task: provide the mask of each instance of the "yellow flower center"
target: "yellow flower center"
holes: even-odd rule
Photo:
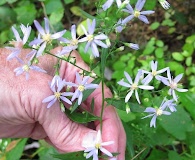
[[[140,12],[136,10],[135,12],[134,10],[134,15],[135,17],[139,17],[140,16]]]
[[[88,41],[92,41],[94,38],[94,36],[92,35],[87,35],[87,37]]]
[[[46,42],[50,42],[51,40],[51,35],[50,34],[46,34],[42,36],[42,39]]]
[[[177,88],[177,83],[172,82],[170,85],[170,88],[174,89]]]
[[[76,39],[72,39],[70,44],[74,46],[76,46],[78,44],[78,40]]]
[[[157,71],[155,69],[153,72],[152,70],[152,75],[155,76],[157,75]]]
[[[156,115],[158,116],[162,115],[163,111],[164,110],[158,109],[156,109]]]
[[[59,100],[60,98],[61,93],[59,92],[55,92],[54,94],[57,99]]]
[[[95,148],[98,149],[100,149],[101,145],[102,144],[98,143],[96,145],[95,143]]]
[[[30,68],[29,67],[28,65],[25,65],[21,68],[25,71],[28,72]]]
[[[138,85],[135,83],[133,83],[131,87],[132,91],[133,90],[137,89]]]
[[[85,88],[83,85],[79,85],[78,88],[79,91],[83,92]]]

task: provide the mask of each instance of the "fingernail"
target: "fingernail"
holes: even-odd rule
[[[82,147],[87,147],[95,141],[97,135],[97,131],[92,131],[88,132],[83,138],[82,145]]]

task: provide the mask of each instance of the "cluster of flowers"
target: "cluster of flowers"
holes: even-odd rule
[[[160,70],[157,70],[158,64],[158,62],[151,61],[151,72],[143,70],[138,70],[138,72],[135,78],[134,82],[133,82],[131,77],[130,76],[127,72],[124,72],[124,74],[128,82],[125,82],[124,79],[121,80],[117,83],[120,85],[124,87],[130,88],[128,93],[125,98],[125,102],[127,103],[131,97],[134,92],[137,100],[139,104],[141,103],[138,94],[138,89],[151,90],[155,89],[153,88],[155,87],[147,85],[152,81],[153,77],[154,78],[158,81],[169,87],[168,94],[174,97],[172,98],[174,99],[168,100],[166,102],[165,98],[159,108],[155,109],[157,108],[148,107],[144,112],[151,113],[153,113],[145,117],[144,118],[148,117],[153,116],[153,117],[150,123],[150,127],[154,126],[155,128],[156,126],[156,120],[157,116],[159,116],[163,114],[168,115],[172,114],[171,113],[163,110],[169,108],[171,112],[177,111],[176,110],[174,101],[177,102],[178,100],[178,98],[175,91],[182,92],[187,92],[188,90],[186,89],[178,88],[178,83],[181,79],[183,75],[184,74],[180,74],[178,75],[173,79],[172,75],[171,77],[170,69],[167,67]],[[167,72],[167,77],[164,77],[159,74],[165,73],[163,72]],[[148,74],[147,75],[144,79],[144,74]],[[129,110],[127,107],[127,111],[129,112]]]
[[[11,51],[11,53],[7,58],[7,60],[17,59],[20,65],[20,66],[14,69],[16,76],[25,73],[27,81],[29,78],[29,71],[31,70],[46,73],[46,71],[37,66],[36,67],[37,59],[45,54],[48,45],[50,45],[53,40],[57,40],[62,46],[61,51],[57,52],[57,56],[61,57],[77,49],[79,44],[85,42],[85,53],[90,49],[92,50],[93,57],[99,57],[98,46],[105,48],[111,47],[109,43],[105,43],[102,41],[109,41],[108,36],[102,33],[95,34],[96,24],[96,19],[91,20],[87,19],[87,29],[82,25],[82,29],[85,35],[81,38],[76,36],[76,25],[71,25],[71,39],[65,38],[62,36],[65,34],[66,30],[61,31],[53,34],[51,33],[48,19],[44,17],[45,24],[44,29],[37,20],[34,20],[34,24],[38,32],[37,38],[27,44],[31,31],[31,26],[27,26],[21,25],[20,28],[23,34],[23,38],[21,38],[18,31],[12,26],[12,30],[16,39],[9,42],[14,47],[5,47]],[[164,100],[159,108],[157,109],[150,107],[146,108],[145,112],[152,113],[144,118],[153,116],[150,126],[155,126],[157,116],[164,114],[169,116],[170,112],[164,110],[169,108],[172,112],[176,110],[174,101],[177,101],[177,97],[174,91],[184,92],[188,90],[177,88],[177,84],[182,77],[182,74],[177,76],[175,79],[172,79],[169,69],[167,68],[157,71],[157,62],[152,62],[151,64],[152,72],[142,70],[138,71],[134,83],[128,73],[124,72],[129,84],[122,79],[118,84],[131,89],[125,98],[125,102],[128,102],[135,90],[137,102],[140,103],[137,88],[151,90],[155,87],[147,85],[153,77],[170,87],[169,93],[173,96],[173,100]],[[53,94],[45,98],[42,102],[47,103],[47,108],[50,108],[56,102],[72,105],[73,100],[78,99],[78,105],[82,104],[83,95],[83,91],[89,89],[96,89],[99,85],[88,83],[90,76],[81,77],[79,73],[76,73],[76,83],[68,82],[57,75],[53,77],[52,81],[49,85]],[[120,19],[115,26],[115,31],[120,32],[124,29],[128,22],[134,18],[138,18],[145,23],[148,24],[149,22],[146,16],[154,13],[154,11],[141,11],[146,1],[147,0],[138,0],[134,8],[129,4],[129,0],[122,1],[120,0],[116,0],[119,11],[128,13],[129,15],[125,19]],[[113,142],[102,142],[100,130],[98,132],[96,139],[89,145],[84,144],[87,159],[93,156],[93,160],[98,160],[98,154],[99,150],[110,157],[114,156],[103,147],[115,143]],[[105,12],[111,6],[115,0],[107,0],[102,7]],[[31,51],[24,57],[21,56],[21,51],[26,46],[31,46]],[[124,43],[124,45],[136,50],[139,49],[139,45],[132,43]],[[160,4],[167,10],[170,6],[166,0],[159,0]],[[149,74],[142,80],[142,85],[139,85],[140,78],[145,74]],[[158,75],[166,71],[168,78]],[[75,92],[69,92],[70,87],[75,87]],[[63,91],[64,87],[67,87],[67,92]]]

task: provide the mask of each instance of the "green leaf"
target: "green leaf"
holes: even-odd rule
[[[40,147],[38,151],[39,159],[40,160],[58,160],[58,159],[53,157],[52,155],[59,153],[52,147],[50,146],[43,146],[45,147]]]
[[[9,3],[13,3],[19,0],[5,0]]]
[[[85,111],[81,113],[77,112],[71,113],[71,111],[67,109],[65,112],[66,115],[73,121],[79,123],[86,123],[98,120],[100,120],[100,119],[99,117],[95,116],[92,114],[86,111]]]
[[[52,156],[55,158],[57,158],[63,160],[86,160],[86,158],[84,156],[84,152],[82,151],[78,151],[80,152],[74,152],[63,154],[56,154]],[[89,158],[89,160],[92,160],[92,158]]]
[[[0,3],[0,5],[2,5],[6,3],[6,0],[1,0]]]
[[[183,93],[177,93],[179,96],[179,100],[180,100],[182,104],[186,109],[195,121],[195,94],[191,92],[187,91],[189,92]]]
[[[117,61],[113,64],[113,68],[116,70],[120,70],[125,68],[126,67],[126,63],[125,63],[121,61]]]
[[[172,55],[173,58],[178,61],[183,61],[184,59],[183,55],[181,53],[177,52],[173,52]]]
[[[111,105],[115,107],[120,110],[126,111],[126,102],[125,104],[124,100],[118,100],[110,98],[107,98],[106,101],[108,104],[109,105]],[[130,110],[133,112],[142,112],[146,109],[140,105],[134,103],[128,102],[129,107],[130,105]]]
[[[63,5],[62,4],[61,0],[54,0],[56,1],[52,0],[46,0],[45,3],[46,12],[47,14],[51,14],[52,12],[56,12],[56,11],[64,9]]]
[[[64,9],[60,9],[58,10],[57,10],[51,13],[51,15],[49,17],[50,23],[53,25],[61,21],[63,17],[64,13]]]
[[[163,160],[167,159],[167,153],[156,149],[153,149],[148,158],[146,159],[149,160]]]
[[[157,117],[160,119],[161,118],[163,119],[160,122],[161,126],[169,133],[176,138],[180,140],[185,140],[186,138],[186,133],[193,130],[193,123],[189,115],[181,106],[177,106],[177,111],[168,116]]]
[[[23,24],[25,25],[29,24],[31,25],[36,17],[36,9],[34,4],[32,3],[31,3],[15,8],[14,10],[17,14],[17,18],[18,22]]]
[[[162,58],[164,54],[163,48],[158,48],[155,50],[155,54],[157,58]]]
[[[162,40],[158,40],[157,39],[156,44],[158,47],[163,47],[164,46],[164,42]]]
[[[73,0],[64,0],[65,4],[69,4],[75,1]]]
[[[185,71],[185,70],[182,64],[179,63],[174,61],[172,61],[168,63],[167,64],[171,71],[175,71],[176,75],[181,74],[179,73],[184,73]]]
[[[27,138],[23,138],[25,139],[21,139],[17,144],[11,151],[6,154],[6,160],[12,160],[16,159],[16,160],[21,158],[25,144],[26,144]]]
[[[182,47],[183,51],[187,51],[188,52],[188,56],[191,56],[193,54],[194,50],[194,48],[192,44],[187,43]]]
[[[186,38],[186,43],[193,44],[191,43],[195,42],[195,35],[192,35]]]
[[[186,64],[188,67],[191,66],[192,62],[192,57],[187,57],[186,60]]]
[[[70,8],[71,12],[75,15],[81,17],[85,19],[87,18],[91,19],[95,19],[95,17],[89,14],[83,10],[81,8],[77,6],[74,6]]]
[[[85,90],[83,93],[83,97],[82,102],[86,100],[87,98],[95,89],[88,89],[90,90]],[[78,102],[78,100],[77,100],[72,107],[71,112],[72,113],[79,107]],[[101,80],[102,79],[98,78],[93,81],[91,83],[95,84],[99,84]]]
[[[174,151],[169,151],[168,156],[169,160],[182,160],[181,156],[176,152]]]
[[[150,26],[151,31],[152,30],[156,30],[160,25],[160,23],[158,22],[153,22]]]
[[[155,48],[154,46],[147,45],[143,52],[143,55],[148,55],[152,53],[154,53],[152,52],[156,49]]]
[[[121,110],[117,109],[117,112],[121,120],[125,121],[123,122],[128,122],[134,120],[136,117],[134,114],[130,113],[127,114],[126,111]]]

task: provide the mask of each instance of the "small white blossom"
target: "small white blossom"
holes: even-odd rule
[[[170,8],[170,4],[165,0],[158,0],[162,7],[167,10],[168,9]]]

